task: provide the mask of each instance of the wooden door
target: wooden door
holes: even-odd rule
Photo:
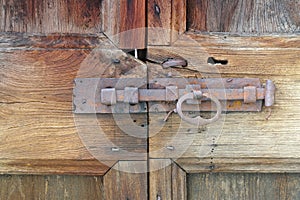
[[[60,1],[56,0],[30,1],[14,1],[2,0],[0,14],[0,137],[0,186],[0,199],[196,199],[299,199],[300,171],[299,124],[300,114],[299,105],[300,53],[300,21],[298,1],[221,1],[194,0],[102,1]],[[139,127],[139,138],[122,130],[112,114],[86,115],[74,115],[72,101],[73,80],[79,77],[104,77],[108,78],[131,77],[149,80],[159,77],[200,77],[204,78],[219,77],[225,78],[248,77],[273,80],[276,85],[276,101],[274,106],[259,112],[223,113],[221,122],[201,127],[196,127],[182,122],[178,115],[172,114],[167,121],[162,122],[167,113],[154,114],[144,113],[131,115],[130,122]],[[188,67],[163,69],[161,63],[169,57],[179,57],[188,60]],[[113,146],[97,138],[99,124]],[[128,54],[134,49],[138,49],[139,60]],[[126,115],[118,119],[126,126],[128,119]],[[134,153],[122,155],[122,149]],[[104,151],[92,151],[97,147]]]

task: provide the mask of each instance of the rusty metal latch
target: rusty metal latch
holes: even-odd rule
[[[76,78],[75,82],[73,103],[74,107],[74,113],[135,113],[158,112],[164,112],[175,111],[183,120],[195,125],[205,125],[217,121],[220,117],[222,111],[261,111],[263,99],[266,107],[270,107],[274,104],[275,86],[271,80],[267,80],[265,86],[262,86],[259,79],[255,78],[234,78],[230,79],[216,78],[205,79],[189,78],[162,78],[154,79],[149,81],[139,78],[125,78],[121,79],[111,78]],[[215,117],[208,119],[204,119],[199,116],[194,118],[189,117],[184,114],[185,111],[216,111]]]

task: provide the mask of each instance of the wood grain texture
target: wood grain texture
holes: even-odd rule
[[[126,49],[142,49],[146,47],[146,1],[134,0],[116,0],[105,0],[103,2],[102,17],[103,23],[102,27],[103,31],[119,48]]]
[[[181,34],[185,32],[186,28],[186,0],[166,0],[168,1],[160,0],[149,0],[148,3],[148,45],[169,45],[178,39]]]
[[[169,45],[171,41],[171,28],[172,0],[151,0],[149,1],[148,2],[148,28],[149,26],[148,33],[148,44],[151,45]]]
[[[148,189],[147,180],[147,165],[146,161],[119,161],[104,177],[104,183],[105,199],[109,200],[110,199],[116,199],[137,200],[146,200],[148,195],[147,194]]]
[[[260,78],[263,84],[266,79],[274,80],[276,87],[275,105],[271,109],[271,116],[269,110],[265,108],[260,113],[224,113],[221,120],[217,123],[201,127],[190,127],[186,124],[175,114],[170,117],[167,123],[162,122],[165,114],[151,118],[150,130],[150,157],[155,158],[179,158],[175,161],[187,172],[215,171],[230,172],[300,172],[299,157],[300,149],[298,145],[300,141],[298,136],[299,130],[300,111],[298,107],[300,95],[300,87],[299,83],[300,77],[299,43],[300,39],[297,35],[282,37],[275,36],[261,37],[242,37],[226,35],[214,35],[188,34],[171,47],[149,47],[148,51],[150,56],[158,55],[168,57],[169,53],[179,55],[187,59],[189,64],[186,69],[178,68],[163,70],[161,66],[153,64],[149,73],[149,77],[166,77],[171,73],[173,77],[197,77],[201,78],[218,77],[228,78],[239,77]],[[207,64],[208,57],[229,61],[227,65],[216,64],[218,65]],[[174,146],[173,151],[168,150],[167,146]]]
[[[239,174],[217,173],[210,174],[189,174],[187,179],[188,191],[188,199],[192,200],[196,199],[200,200],[221,199],[271,199],[278,200],[282,199],[291,200],[300,198],[300,192],[299,188],[300,180],[299,174]]]
[[[0,199],[12,200],[21,199],[30,199],[34,200],[45,199],[85,199],[89,200],[100,199],[104,199],[103,184],[103,178],[98,176],[97,177],[87,176],[59,176],[51,175],[47,176],[25,175],[0,175],[0,184],[1,188],[0,193]]]
[[[174,163],[168,159],[149,159],[150,173],[150,178],[149,182],[150,194],[150,199],[165,199],[180,200],[184,200],[187,198],[186,183],[186,173]]]
[[[214,0],[210,1],[206,0],[187,0],[188,10],[187,12],[188,28],[202,31],[215,32],[253,33],[290,33],[299,32],[300,28],[300,17],[299,13],[300,5],[299,1],[295,0],[287,0],[279,1],[273,0],[269,1],[259,0],[252,1],[252,0],[235,1],[229,0]]]
[[[116,161],[114,156],[102,163],[97,162],[88,147],[91,143],[87,140],[81,140],[80,136],[82,128],[78,122],[86,120],[85,116],[76,116],[78,121],[74,121],[74,116],[72,112],[72,101],[73,79],[77,77],[116,77],[127,76],[139,77],[139,72],[145,76],[145,65],[113,47],[104,36],[95,36],[91,40],[87,37],[78,36],[77,38],[66,36],[62,37],[50,36],[49,38],[36,36],[31,37],[14,35],[12,40],[6,35],[1,37],[0,50],[0,139],[0,155],[0,173],[30,173],[89,174],[104,174],[108,167],[113,165]],[[146,139],[129,137],[113,124],[113,115],[101,115],[92,119],[99,122],[108,138],[124,149],[139,153],[146,151]],[[113,155],[111,148],[104,145],[101,150],[105,150],[103,155]],[[120,59],[120,64],[113,64],[112,58]],[[90,126],[88,130],[92,133],[96,131],[95,126]],[[104,49],[101,50],[91,48],[98,45]],[[140,120],[146,120],[144,114]],[[27,41],[22,38],[29,38]],[[100,154],[96,155],[102,158]],[[142,122],[137,119],[138,123]]]
[[[17,0],[13,1],[7,0],[1,0],[0,3],[1,8],[0,11],[0,32],[17,32],[40,33],[99,33],[101,30],[101,1],[85,0],[86,1],[76,0],[69,1],[67,0],[32,0]]]
[[[171,36],[171,41],[174,42],[179,38],[181,34],[183,34],[186,30],[186,24],[187,18],[186,14],[187,14],[186,0],[173,0],[172,3],[172,16],[171,31],[172,29]]]

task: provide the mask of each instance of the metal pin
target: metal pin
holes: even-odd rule
[[[160,8],[156,3],[154,6],[155,13],[156,15],[160,15]]]
[[[166,148],[169,150],[173,150],[176,149],[172,146],[167,146]]]
[[[136,48],[135,51],[135,58],[138,59],[138,52]]]
[[[171,110],[164,119],[163,121],[166,122],[173,112],[176,113],[176,109],[172,110]]]
[[[118,152],[120,149],[117,147],[112,147],[111,150],[113,152]]]
[[[225,81],[227,82],[232,82],[233,80],[234,79],[230,78]]]

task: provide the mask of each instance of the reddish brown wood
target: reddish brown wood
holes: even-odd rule
[[[149,45],[169,45],[178,39],[181,34],[185,32],[186,28],[186,0],[148,0],[148,14],[147,12],[148,19],[148,28],[149,26],[148,35],[148,41]]]
[[[87,0],[84,1],[80,0],[74,0],[70,2],[69,0],[16,0],[12,1],[8,0],[0,0],[1,9],[0,10],[0,31],[13,31],[18,32],[41,33],[53,33],[57,32],[62,33],[97,33],[101,31],[101,1]]]
[[[103,17],[103,30],[108,37],[120,48],[125,49],[142,49],[146,47],[146,1],[142,0],[104,0],[103,3],[103,11],[102,9]]]

